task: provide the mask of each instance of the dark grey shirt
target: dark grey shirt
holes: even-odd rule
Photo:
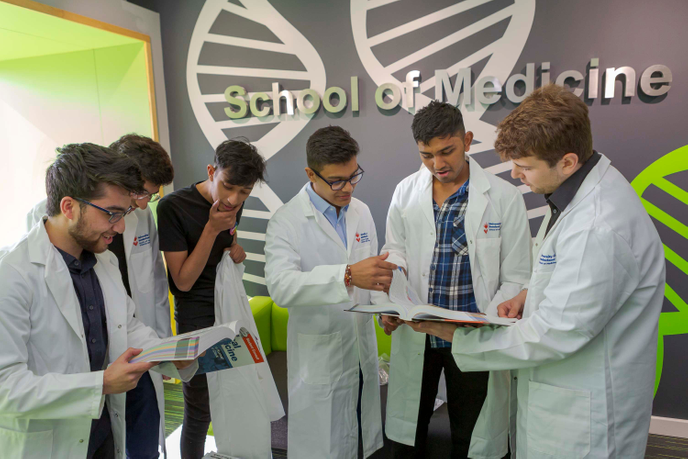
[[[581,168],[572,175],[565,181],[551,194],[545,194],[546,200],[551,210],[551,217],[548,223],[545,235],[547,235],[561,214],[571,202],[575,196],[587,175],[598,162],[601,156],[598,152],[593,151],[593,155],[583,164]]]
[[[89,357],[91,371],[97,371],[102,370],[107,362],[108,337],[104,297],[94,267],[97,262],[95,255],[87,251],[82,252],[81,261],[58,248],[69,270],[80,306]],[[92,458],[95,452],[105,441],[111,433],[111,423],[107,406],[105,406],[100,419],[92,420],[87,459]]]

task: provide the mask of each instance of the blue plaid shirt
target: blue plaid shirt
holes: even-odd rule
[[[436,229],[436,240],[430,272],[428,300],[430,304],[452,310],[471,312],[479,312],[477,307],[473,289],[467,242],[464,226],[465,214],[468,201],[468,189],[469,181],[467,180],[458,191],[444,201],[441,207],[433,200],[433,206]],[[451,343],[430,335],[432,348],[451,347]]]

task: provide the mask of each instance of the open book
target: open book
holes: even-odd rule
[[[259,363],[264,361],[262,354],[255,339],[247,328],[243,327],[240,321],[236,321],[199,330],[168,338],[158,345],[144,350],[130,362],[160,362],[198,359],[199,368],[196,374],[201,374]]]
[[[389,315],[398,317],[404,320],[413,321],[427,320],[473,324],[512,325],[517,320],[486,315],[482,313],[474,313],[450,310],[431,305],[422,304],[418,296],[409,284],[407,279],[400,267],[394,272],[389,294],[392,303],[373,305],[356,305],[347,311],[354,312]]]

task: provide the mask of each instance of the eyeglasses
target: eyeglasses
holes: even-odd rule
[[[160,196],[159,192],[155,192],[155,193],[134,194],[134,198],[137,200],[142,200],[148,198],[150,199],[149,202],[155,202],[159,200]]]
[[[85,200],[78,198],[73,198],[78,201],[96,208],[103,212],[108,214],[110,216],[109,223],[114,224],[118,222],[123,218],[135,209],[131,206],[124,212],[113,212],[109,210],[103,208]]]
[[[364,173],[364,170],[359,166],[356,172],[349,179],[341,180],[330,182],[319,174],[318,172],[312,169],[314,173],[326,183],[330,186],[333,191],[337,191],[342,190],[347,182],[351,183],[353,185],[357,184],[361,180]]]

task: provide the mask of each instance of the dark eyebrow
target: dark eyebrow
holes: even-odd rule
[[[447,145],[449,146],[445,147],[437,152],[438,153],[443,153],[449,151],[449,150],[454,148],[454,145]],[[425,151],[420,151],[421,155],[422,154],[432,155],[433,153]]]

